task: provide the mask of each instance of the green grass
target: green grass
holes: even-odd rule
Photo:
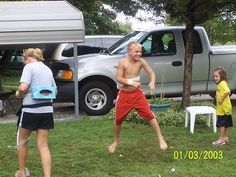
[[[4,91],[6,91],[15,90],[18,86],[21,74],[20,71],[15,71],[12,75],[4,76],[0,76],[1,78]]]
[[[195,125],[195,129],[194,134],[190,134],[189,129],[183,126],[173,127],[161,127],[164,136],[169,146],[169,150],[163,151],[159,150],[159,145],[156,141],[155,134],[149,125],[135,124],[131,124],[124,122],[121,134],[119,147],[116,153],[110,155],[107,151],[107,147],[113,140],[113,120],[105,118],[93,120],[86,118],[79,120],[60,122],[56,122],[55,127],[50,133],[49,141],[53,164],[53,177],[156,177],[160,176],[163,177],[223,177],[235,176],[236,169],[232,167],[236,165],[236,135],[235,128],[229,129],[230,144],[222,146],[215,146],[211,145],[211,141],[218,139],[218,134],[213,133],[212,127],[209,128],[204,125]],[[14,144],[15,140],[15,125],[11,124],[0,125],[0,133],[1,137],[0,142],[0,172],[2,177],[6,177],[13,176],[17,168],[17,159],[16,150],[7,148],[8,145]],[[27,162],[27,166],[31,172],[31,176],[35,177],[42,176],[41,166],[36,144],[35,132],[29,142],[29,153]],[[204,152],[200,159],[193,159],[192,152],[199,153]],[[177,170],[174,172],[170,171],[173,167]],[[210,154],[215,151],[215,156]],[[233,113],[234,117],[236,117],[236,112]],[[185,159],[184,158],[187,151],[188,153]]]
[[[20,74],[19,76],[5,76],[3,79],[3,84],[6,85],[17,86],[19,82],[20,78]]]

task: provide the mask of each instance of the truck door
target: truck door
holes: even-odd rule
[[[206,87],[209,73],[209,64],[208,49],[206,52],[206,48],[203,48],[202,42],[200,42],[205,40],[201,39],[199,34],[195,29],[193,32],[193,51],[192,70],[192,75],[191,92],[194,93],[203,93],[203,91],[206,91]],[[182,33],[184,45],[184,47],[186,46],[185,32],[187,31],[183,30]],[[201,38],[203,36],[202,34]]]
[[[144,58],[155,73],[157,78],[156,83],[156,88],[155,93],[164,95],[172,95],[182,93],[183,83],[184,64],[183,63],[183,52],[178,50],[178,43],[176,38],[174,32],[170,31],[160,31],[149,34],[141,43],[143,47],[143,56]],[[142,86],[146,94],[149,94],[150,90],[149,91],[148,85],[150,81],[149,77],[143,72],[141,75]]]

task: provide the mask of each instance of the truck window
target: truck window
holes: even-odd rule
[[[109,53],[113,55],[120,54],[126,54],[127,52],[127,45],[131,42],[135,41],[139,41],[139,39],[143,37],[146,33],[147,32],[139,31],[135,31],[131,33],[130,33],[124,37],[116,43],[109,48],[108,49]]]
[[[175,41],[173,33],[168,31],[164,32],[163,31],[161,32],[156,32],[151,34],[147,37],[145,39],[141,44],[142,44],[143,50],[143,55],[146,56],[161,56],[172,55],[176,54],[176,48]]]
[[[193,54],[198,54],[202,53],[202,46],[200,38],[198,32],[194,30],[193,33]],[[186,45],[186,37],[185,33],[186,35],[186,30],[184,30],[183,32],[182,30],[182,34],[185,47]]]

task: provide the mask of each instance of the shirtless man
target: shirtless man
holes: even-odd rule
[[[141,59],[142,51],[142,47],[140,43],[136,42],[131,42],[128,46],[128,57],[121,59],[118,65],[117,72],[117,80],[120,86],[120,90],[117,96],[116,104],[115,109],[116,109],[116,113],[114,129],[114,142],[108,147],[108,151],[111,153],[115,152],[119,143],[119,136],[123,121],[127,115],[132,109],[136,109],[140,116],[144,118],[145,120],[149,121],[155,132],[159,141],[160,149],[164,150],[168,147],[161,133],[161,131],[156,119],[155,115],[153,113],[150,109],[149,104],[144,94],[144,93],[140,87],[141,86],[140,79],[140,74],[142,67],[149,76],[151,80],[149,84],[150,89],[153,90],[155,89],[155,74],[142,57]]]

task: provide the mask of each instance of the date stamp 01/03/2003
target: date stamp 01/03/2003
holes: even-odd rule
[[[185,151],[177,150],[173,152],[173,159],[178,160],[201,160],[199,159],[206,160],[219,160],[223,159],[224,156],[223,151],[215,151],[207,150],[203,151],[195,150],[187,150]]]

